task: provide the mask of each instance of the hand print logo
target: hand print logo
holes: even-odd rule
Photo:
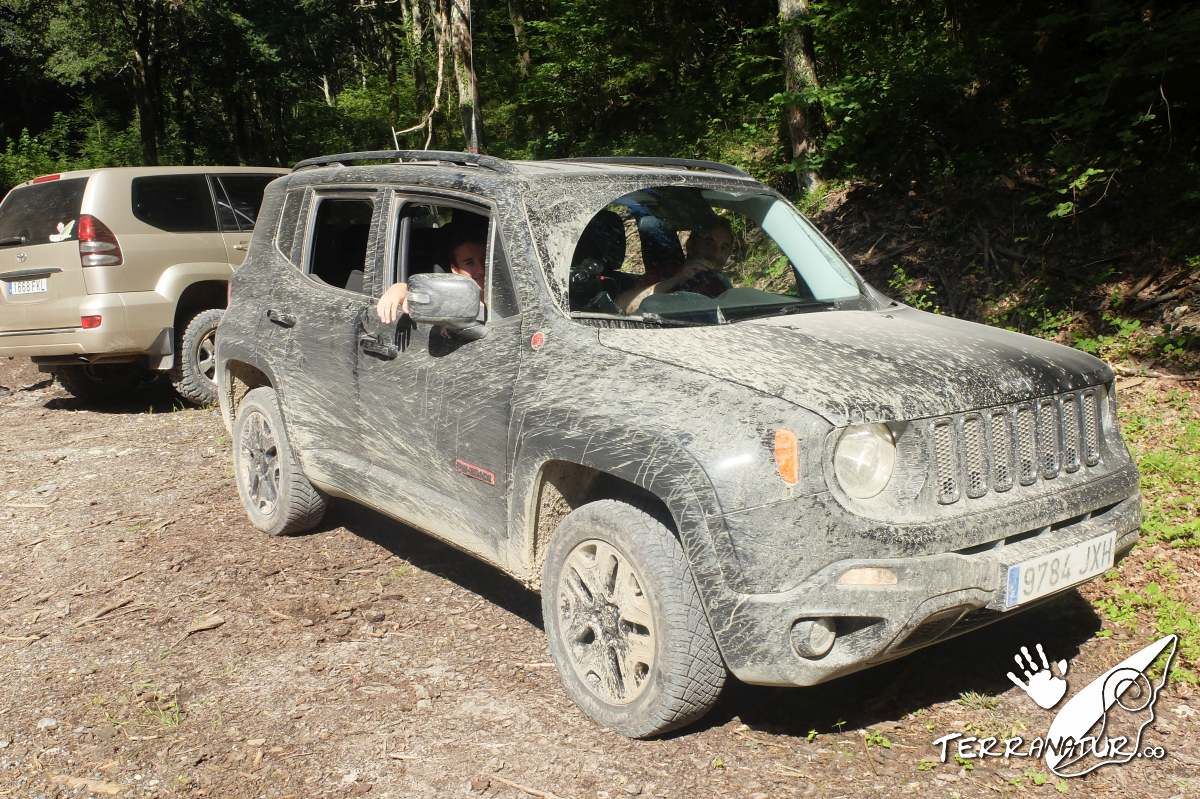
[[[1025,679],[1024,683],[1011,671],[1007,673],[1008,678],[1018,687],[1025,691],[1039,707],[1048,710],[1054,707],[1065,695],[1068,685],[1065,679],[1069,664],[1066,659],[1055,662],[1053,671],[1042,646],[1039,642],[1035,647],[1041,662],[1041,668],[1034,660],[1027,647],[1022,646],[1019,653],[1013,656],[1018,668],[1023,672]]]

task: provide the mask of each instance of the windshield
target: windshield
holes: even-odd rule
[[[650,325],[707,325],[846,307],[868,307],[859,281],[848,265],[788,201],[764,189],[737,190],[678,185],[651,185],[628,192],[585,214],[586,221],[569,251],[566,274],[568,308],[576,318],[634,321]],[[546,249],[566,254],[560,238],[559,246]]]
[[[73,240],[76,236],[75,229],[87,181],[87,177],[45,182],[16,188],[9,192],[0,206],[0,246],[19,246]]]

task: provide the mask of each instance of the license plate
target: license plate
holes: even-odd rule
[[[1115,533],[1110,533],[1008,567],[1005,610],[1033,600],[1101,574],[1113,566],[1114,560]]]
[[[40,278],[36,279],[15,281],[9,281],[9,296],[15,296],[42,293],[48,292],[48,278]]]

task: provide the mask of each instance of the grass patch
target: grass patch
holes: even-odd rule
[[[999,705],[999,698],[973,691],[969,691],[960,695],[958,702],[968,708],[976,710],[995,710]]]
[[[1200,546],[1200,521],[1196,510],[1200,505],[1200,393],[1181,388],[1164,388],[1154,383],[1140,390],[1119,393],[1121,429],[1140,470],[1144,521],[1138,547],[1125,565],[1106,574],[1101,597],[1094,601],[1097,611],[1114,626],[1131,630],[1144,637],[1148,629],[1157,635],[1179,634],[1178,652],[1170,675],[1171,683],[1200,684],[1200,602],[1186,577],[1181,577],[1180,563],[1196,556],[1192,551]]]
[[[865,743],[870,748],[880,748],[891,749],[893,744],[891,740],[878,730],[868,730],[865,735]]]

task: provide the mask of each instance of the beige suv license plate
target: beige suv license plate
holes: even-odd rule
[[[1009,609],[1086,580],[1108,570],[1114,562],[1115,533],[1110,533],[1008,567],[1004,609]]]
[[[31,280],[9,281],[9,296],[16,296],[48,292],[48,278],[40,278]]]

